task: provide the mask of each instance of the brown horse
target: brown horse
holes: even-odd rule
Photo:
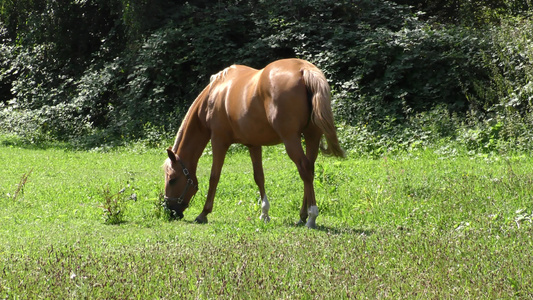
[[[254,178],[260,192],[262,210],[261,219],[269,221],[268,211],[270,206],[265,192],[262,162],[262,146],[284,143],[288,155],[296,165],[300,176],[304,183],[304,195],[300,215],[300,223],[312,228],[316,226],[315,220],[318,215],[313,184],[314,174],[314,164],[320,148],[324,154],[343,157],[344,153],[339,144],[335,129],[331,108],[330,89],[326,79],[319,69],[307,61],[296,59],[285,59],[273,62],[261,70],[239,65],[233,65],[212,76],[210,84],[204,89],[192,104],[181,125],[172,148],[167,149],[168,157],[164,164],[165,178],[165,199],[167,207],[177,216],[181,218],[191,199],[198,190],[196,172],[199,159],[209,140],[211,140],[213,160],[207,197],[203,210],[195,220],[200,223],[206,223],[208,214],[212,211],[215,194],[227,150],[233,142],[248,146],[253,166]],[[319,147],[323,133],[327,141],[328,147]],[[301,135],[305,138],[306,154],[302,149]]]

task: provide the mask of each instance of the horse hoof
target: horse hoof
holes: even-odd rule
[[[316,223],[314,222],[309,221],[305,224],[307,228],[312,229],[316,229]]]
[[[297,226],[303,226],[307,223],[301,219],[299,221],[294,224]]]
[[[270,221],[270,217],[267,215],[263,215],[263,214],[259,217],[261,218],[259,219],[264,221],[264,223],[268,223]]]
[[[310,206],[308,210],[308,219],[306,225],[308,228],[315,229],[316,227],[316,219],[319,213],[317,206]]]
[[[200,224],[204,224],[208,223],[208,221],[206,217],[204,217],[198,216],[195,220],[196,223]]]

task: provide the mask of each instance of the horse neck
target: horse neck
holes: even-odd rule
[[[199,98],[191,107],[184,120],[174,146],[177,150],[175,152],[190,171],[196,174],[197,164],[210,138],[209,132],[202,121],[200,115],[205,115],[199,112],[202,106]]]
[[[208,140],[202,141],[204,140],[195,139],[189,142],[186,138],[182,141],[182,145],[178,149],[177,154],[182,161],[190,171],[195,175],[199,159],[201,156],[207,144]]]

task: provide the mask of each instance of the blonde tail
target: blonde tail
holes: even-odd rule
[[[324,155],[331,155],[339,157],[345,157],[345,152],[341,147],[338,140],[334,123],[334,119],[331,107],[331,94],[329,85],[324,75],[319,69],[312,65],[302,70],[302,74],[305,85],[312,95],[312,104],[313,110],[311,120],[314,124],[320,128],[324,134],[327,142],[327,148],[321,145],[321,150]]]

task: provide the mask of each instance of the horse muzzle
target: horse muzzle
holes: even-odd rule
[[[169,210],[171,213],[172,218],[181,219],[184,217],[183,211],[189,206],[185,204],[182,197],[177,198],[164,196],[165,204],[165,208]]]

